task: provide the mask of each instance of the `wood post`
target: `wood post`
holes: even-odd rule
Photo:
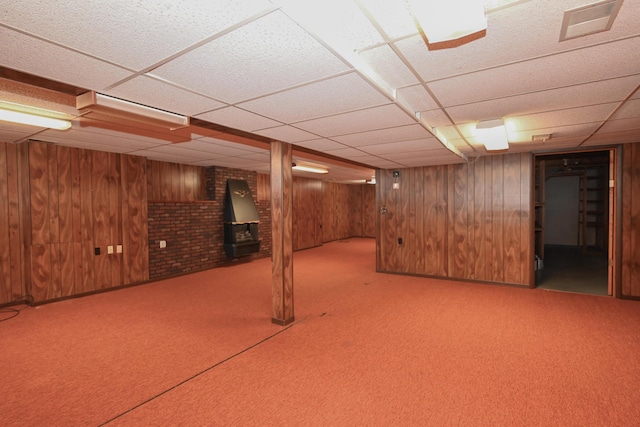
[[[281,325],[286,325],[294,321],[293,272],[293,239],[292,198],[293,194],[292,187],[292,148],[290,144],[273,140],[270,147],[271,159],[271,205],[272,227],[272,322]]]

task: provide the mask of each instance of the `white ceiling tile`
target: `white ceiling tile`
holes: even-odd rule
[[[440,107],[422,85],[411,85],[413,86],[404,87],[397,90],[397,98],[399,102],[411,107],[412,111],[418,112],[436,109]]]
[[[328,139],[323,138],[321,139],[317,139],[306,141],[298,142],[294,145],[302,147],[319,151],[337,150],[340,149],[347,148],[345,145]]]
[[[599,129],[598,133],[605,133],[622,131],[631,130],[640,130],[640,116],[630,117],[632,118],[610,120],[603,126]],[[640,138],[637,138],[639,141],[640,143]]]
[[[635,98],[629,100],[621,106],[621,108],[614,114],[613,119],[622,119],[629,118],[640,117],[640,98]]]
[[[486,120],[515,116],[552,110],[565,109],[588,105],[592,105],[618,101],[622,101],[640,82],[640,75],[602,81],[526,94],[451,107],[446,109],[453,120],[458,123]]]
[[[129,71],[104,62],[25,35],[0,26],[0,65],[17,70],[87,89],[100,90],[115,82],[131,75]],[[25,2],[13,2],[18,3],[28,4]],[[29,15],[38,15],[33,12]]]
[[[213,123],[218,124],[232,128],[249,132],[257,130],[276,126],[281,124],[279,122],[267,117],[252,113],[236,107],[226,107],[217,110],[202,114],[196,115],[197,118]]]
[[[392,39],[405,36],[413,33],[417,33],[417,29],[414,23],[413,18],[409,12],[407,4],[403,1],[399,2],[374,0],[359,0],[369,12],[382,27],[385,33]]]
[[[614,103],[606,104],[598,105],[555,111],[513,117],[509,118],[509,122],[513,123],[515,131],[522,131],[534,129],[551,128],[560,126],[590,124],[594,123],[599,124],[605,121],[608,116],[613,112],[617,105]],[[471,131],[464,134],[471,137]]]
[[[276,11],[198,48],[154,70],[154,75],[188,88],[228,103],[235,103],[284,89],[292,86],[319,79],[348,70],[345,64],[282,13]],[[211,58],[219,58],[220,65],[211,64]]]
[[[430,137],[433,135],[417,123],[408,125],[358,133],[333,137],[335,140],[350,146],[357,147],[361,146],[379,144]]]
[[[369,154],[380,155],[390,155],[395,153],[410,152],[435,150],[439,150],[443,149],[443,145],[435,138],[431,138],[414,140],[372,145],[359,147],[363,151]]]
[[[199,139],[184,143],[174,144],[175,145],[193,150],[207,153],[212,158],[218,158],[228,156],[239,156],[246,155],[253,152],[258,152],[258,150],[254,151],[250,150],[251,147],[213,139],[209,138],[201,138]]]
[[[336,150],[329,150],[325,152],[331,155],[336,156],[341,158],[350,159],[355,156],[355,157],[359,157],[368,154],[358,149],[352,148],[344,148]]]
[[[399,108],[395,105],[390,104],[383,106],[352,112],[336,116],[327,117],[304,122],[297,123],[296,126],[313,133],[329,137],[379,129],[402,126],[414,123],[415,121]]]
[[[293,143],[310,140],[318,138],[318,135],[310,133],[292,126],[278,126],[278,127],[256,130],[254,133],[276,140],[284,142]]]
[[[369,66],[373,70],[389,84],[393,88],[399,88],[414,85],[420,81],[402,61],[389,45],[384,44],[378,47],[361,52],[360,55]]]
[[[250,0],[239,2],[231,0],[188,0],[177,2],[173,0],[158,0],[151,2],[120,1],[116,2],[103,1],[89,2],[77,0],[36,0],[28,2],[13,1],[2,5],[0,20],[8,25],[19,27],[31,33],[83,52],[135,70],[140,70],[174,54],[260,11],[273,8],[267,0]],[[33,11],[47,11],[47,13],[37,13]]]
[[[261,115],[268,116],[288,124],[300,121],[347,112],[364,108],[388,103],[389,99],[354,72],[344,75],[306,85],[265,97],[239,104],[237,106]],[[309,100],[314,100],[310,104]],[[340,96],[336,97],[337,92]]]
[[[126,152],[141,149],[152,148],[161,145],[152,140],[143,140],[132,138],[125,134],[103,133],[85,130],[74,125],[71,129],[64,131],[46,130],[37,135],[37,139],[50,142],[54,142],[58,144],[91,149],[100,149],[98,147],[102,147],[108,151]],[[86,148],[83,144],[87,144]]]
[[[638,73],[637,59],[628,52],[640,51],[640,37],[639,37],[544,57],[524,62],[516,63],[449,78],[429,83],[429,87],[444,106],[448,107],[533,92],[624,76]],[[616,64],[615,70],[610,69],[612,62]],[[572,70],[568,74],[565,70]]]
[[[135,102],[167,111],[188,116],[194,116],[202,112],[219,108],[225,105],[213,99],[198,95],[146,76],[139,76],[114,87],[104,92],[109,95]]]

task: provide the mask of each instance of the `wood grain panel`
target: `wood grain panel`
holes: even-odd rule
[[[82,263],[82,282],[76,286],[77,292],[88,292],[96,289],[95,279],[94,250],[94,229],[92,173],[93,165],[93,160],[92,151],[88,150],[79,150],[79,155],[80,163],[79,167],[80,181],[80,217]]]
[[[11,268],[11,247],[4,242],[9,242],[9,217],[10,207],[8,203],[1,203],[0,206],[0,304],[6,302],[11,301],[12,291]],[[7,155],[6,144],[0,142],[0,200],[8,200],[9,178],[7,171]]]
[[[6,146],[6,174],[2,179],[6,177],[7,195],[8,219],[8,241],[10,269],[10,276],[5,276],[10,283],[10,292],[9,299],[2,302],[7,302],[22,298],[26,294],[23,270],[23,249],[24,245],[22,241],[20,210],[20,194],[19,153],[16,145],[12,144],[0,144]],[[0,151],[4,151],[1,147]]]
[[[35,301],[43,301],[51,298],[51,265],[50,244],[37,244],[31,246],[31,250],[30,252],[31,258],[30,262],[31,268],[31,284],[30,291]]]
[[[623,296],[639,298],[640,294],[640,143],[634,144],[625,144],[623,148],[622,174],[623,178],[622,211],[622,248],[621,291]]]
[[[294,177],[293,182],[293,246],[294,250],[304,249],[316,246],[318,241],[317,235],[321,232],[322,212],[318,205],[319,196],[322,192],[322,185],[321,181],[306,178]]]
[[[262,174],[258,173],[257,176],[257,198],[258,202],[263,201],[271,201],[270,192],[270,176],[266,174]]]
[[[120,286],[123,282],[122,271],[122,255],[117,253],[117,245],[122,244],[122,214],[121,177],[121,155],[116,153],[109,153],[109,160],[108,183],[109,188],[108,192],[109,196],[109,240],[108,245],[112,247],[113,254],[106,254],[110,264],[111,274],[110,273],[111,280],[110,287]]]
[[[93,165],[91,178],[93,194],[92,200],[93,210],[93,239],[95,247],[100,249],[100,254],[94,256],[94,267],[95,271],[94,279],[96,289],[103,289],[111,286],[111,266],[107,254],[107,247],[110,243],[110,197],[109,192],[110,188],[109,183],[109,153],[94,151],[91,152]]]
[[[49,193],[48,196],[49,208],[48,212],[49,216],[49,232],[50,238],[49,243],[56,243],[60,241],[59,207],[58,181],[57,158],[57,147],[53,144],[46,144],[47,150],[47,163],[48,189]]]
[[[376,237],[376,192],[375,185],[363,185],[363,192],[362,214],[363,220],[363,237]]]
[[[32,245],[45,245],[51,243],[49,217],[49,190],[48,167],[48,150],[46,144],[33,142],[28,144],[29,150],[29,176],[30,198],[31,238]]]
[[[152,201],[190,201],[207,200],[206,189],[206,171],[204,167],[165,162],[146,160],[146,182],[148,199]]]
[[[55,151],[56,157],[57,183],[58,213],[59,236],[56,241],[69,243],[73,241],[73,230],[72,179],[71,156],[71,148],[59,146]]]
[[[123,283],[128,284],[148,280],[148,235],[146,190],[144,186],[146,173],[144,158],[135,156],[124,156],[122,163],[123,171],[122,176],[123,194],[127,198],[123,205]]]
[[[473,163],[400,170],[400,178],[393,178],[392,171],[381,171],[376,185],[378,209],[385,206],[388,214],[379,217],[377,242],[377,270],[434,276],[530,285],[532,231],[531,224],[531,207],[532,159],[530,154],[509,154],[480,158]],[[399,257],[397,237],[407,238]],[[393,190],[393,183],[400,181],[400,190]]]
[[[520,248],[521,233],[520,212],[520,204],[521,190],[520,183],[521,179],[520,160],[519,155],[515,154],[504,155],[503,182],[504,187],[503,208],[504,236],[504,275],[503,280],[508,283],[524,283],[520,275],[524,261],[520,257],[521,253]]]

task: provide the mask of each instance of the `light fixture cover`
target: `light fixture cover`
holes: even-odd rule
[[[189,117],[150,107],[125,100],[90,91],[76,97],[76,108],[85,115],[95,113],[117,117],[127,120],[131,120],[154,126],[166,128],[174,130],[189,126],[190,122]]]
[[[303,163],[293,163],[292,168],[294,170],[314,173],[323,174],[324,174],[328,173],[328,169],[322,166]]]
[[[420,25],[430,44],[454,40],[485,30],[488,26],[483,2],[476,0],[408,0],[409,5],[412,13]]]
[[[62,130],[69,129],[72,123],[68,120],[54,117],[55,116],[61,116],[61,113],[20,104],[4,101],[0,101],[0,120],[40,127]]]
[[[475,129],[475,134],[477,139],[484,144],[485,148],[489,151],[504,150],[508,149],[508,139],[503,119],[494,119],[477,123]]]

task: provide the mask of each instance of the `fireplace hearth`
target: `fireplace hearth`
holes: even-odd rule
[[[246,181],[229,179],[227,183],[224,218],[224,235],[225,241],[224,246],[226,255],[233,258],[245,256],[259,252],[260,244],[258,229],[259,223],[259,217],[251,191]]]

